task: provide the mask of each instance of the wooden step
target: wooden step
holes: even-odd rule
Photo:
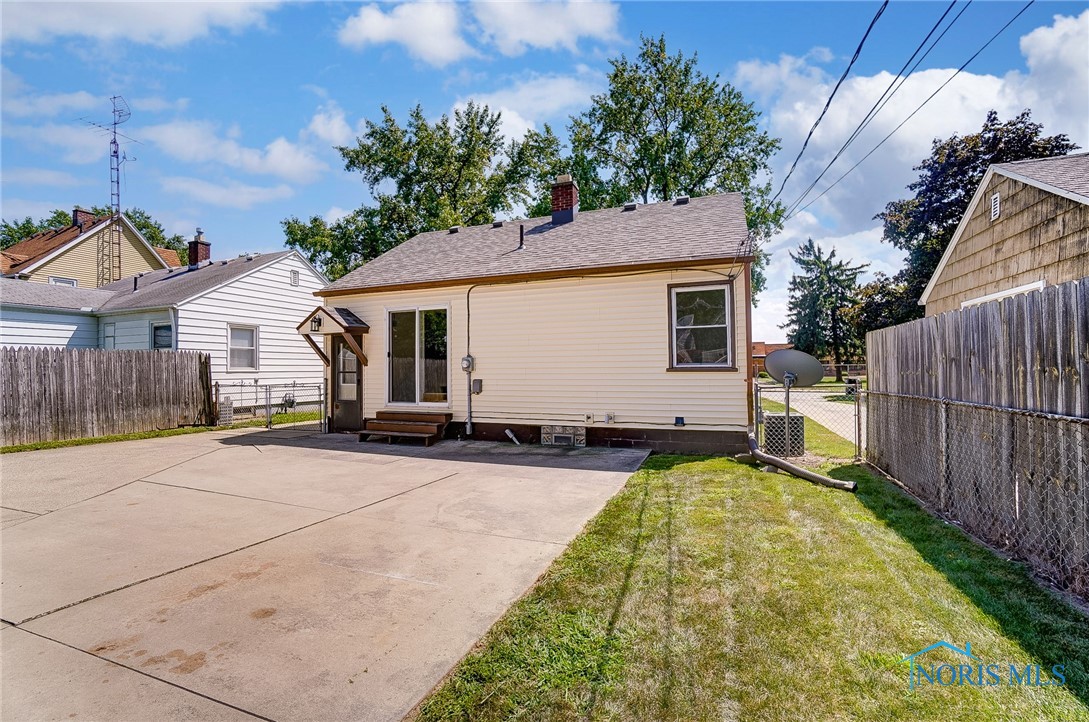
[[[444,412],[432,412],[409,410],[404,411],[396,410],[378,410],[375,413],[377,419],[383,421],[408,421],[429,423],[448,424],[452,419],[452,413]]]
[[[434,434],[439,436],[443,431],[446,423],[438,422],[423,422],[402,420],[366,419],[363,430],[370,431],[402,432]]]
[[[395,431],[374,431],[366,430],[359,433],[359,442],[378,439],[383,439],[390,444],[393,440],[403,438],[416,438],[424,440],[424,446],[429,446],[434,442],[440,440],[439,435],[432,433],[426,433]]]

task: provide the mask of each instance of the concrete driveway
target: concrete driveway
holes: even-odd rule
[[[2,528],[0,535],[0,608],[3,667],[0,683],[3,719],[399,719],[416,704],[535,580],[646,457],[644,452],[597,449],[566,450],[448,441],[431,448],[359,444],[354,437],[282,431],[231,431],[17,454],[0,457]]]

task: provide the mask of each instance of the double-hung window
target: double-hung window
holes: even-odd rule
[[[734,369],[736,365],[733,350],[734,343],[732,285],[726,284],[676,286],[670,287],[671,329],[671,368],[679,370],[722,369]]]
[[[102,349],[116,349],[116,324],[112,322],[103,324],[103,338]]]
[[[228,358],[228,371],[249,370],[258,370],[258,329],[254,326],[229,325],[228,330],[229,341]]]

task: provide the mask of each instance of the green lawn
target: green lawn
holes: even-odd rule
[[[727,458],[653,455],[553,565],[532,590],[507,613],[418,710],[422,720],[575,719],[646,720],[1013,720],[1018,719],[1089,720],[1089,619],[1034,583],[1020,565],[1003,560],[953,527],[930,516],[903,492],[859,466],[841,461],[823,464],[824,473],[860,484],[856,495],[822,487],[782,474],[768,474]],[[939,640],[971,647],[987,663],[1066,664],[1066,687],[925,687],[909,692],[903,657]],[[827,431],[809,436],[809,449],[839,457],[853,454]],[[933,652],[927,661],[957,663],[946,652]]]
[[[0,447],[0,454],[60,448],[85,445],[155,438],[160,438],[221,430],[245,428],[263,428],[267,423],[264,417],[249,420],[225,426],[209,426],[187,427],[94,437],[53,441],[49,441]],[[309,412],[294,411],[294,412],[273,413],[273,426],[319,421],[322,416],[319,411]]]

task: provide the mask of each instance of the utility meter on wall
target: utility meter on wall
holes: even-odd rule
[[[461,361],[461,367],[463,371],[467,373],[471,373],[474,369],[475,360],[473,356],[469,355],[463,357]]]

